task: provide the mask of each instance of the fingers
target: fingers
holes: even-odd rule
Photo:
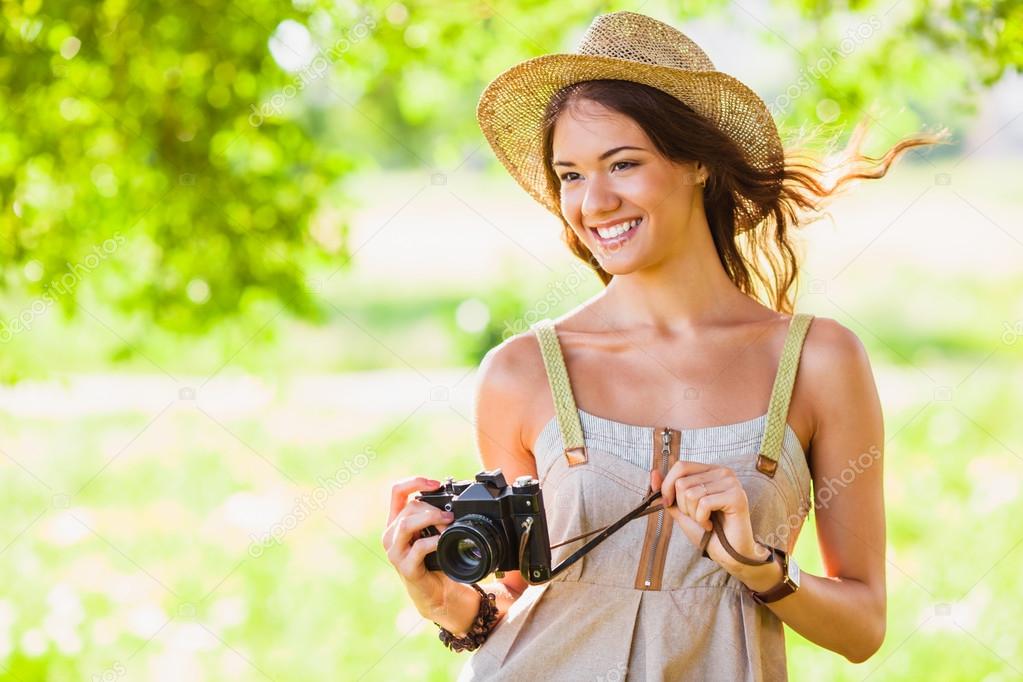
[[[730,471],[722,467],[717,467],[697,462],[680,462],[675,463],[668,471],[661,482],[661,490],[663,502],[665,506],[670,506],[675,503],[676,498],[675,493],[675,483],[677,479],[701,475],[711,472],[720,471]]]
[[[710,493],[719,492],[724,489],[720,484],[724,478],[720,472],[707,472],[707,473],[676,479],[674,492],[676,503],[690,515],[694,514],[696,504],[703,497]]]
[[[420,577],[426,572],[425,561],[425,557],[432,552],[436,551],[440,539],[439,535],[419,539],[410,547],[397,567],[400,574],[410,581]]]
[[[413,499],[408,501],[399,513],[390,523],[385,529],[381,537],[381,542],[385,550],[389,550],[396,541],[396,534],[401,524],[405,518],[413,515],[431,511],[438,512],[442,511],[432,505],[420,500]]]
[[[390,511],[387,524],[391,524],[408,502],[408,497],[411,493],[423,490],[430,490],[435,489],[442,484],[438,481],[420,476],[402,479],[398,481],[392,486],[390,506]]]
[[[713,527],[709,518],[712,510],[719,508],[716,503],[727,501],[728,492],[731,490],[731,486],[721,480],[705,484],[707,489],[699,485],[691,487],[678,498],[683,501],[686,514],[695,521],[705,530],[709,530]]]
[[[687,516],[698,522],[701,528],[708,530],[712,529],[708,510],[703,518],[697,518],[697,507],[701,500],[712,494],[728,491],[739,484],[732,469],[725,467],[702,465],[700,472],[685,473],[693,467],[672,467],[662,486],[662,490],[670,488],[661,494],[666,500],[665,504],[674,504]],[[678,464],[696,464],[690,462]]]
[[[693,515],[694,520],[702,526],[705,530],[709,530],[713,528],[710,516],[714,510],[723,509],[731,505],[734,496],[732,490],[730,489],[725,491],[707,495],[698,502],[694,510]]]
[[[658,469],[652,469],[651,472],[651,491],[655,491],[661,488],[664,477]]]
[[[454,515],[421,502],[411,502],[407,512],[402,514],[394,521],[388,550],[394,552],[396,556],[403,556],[408,547],[419,537],[420,531],[432,525],[437,526],[439,531],[441,525],[451,523]]]

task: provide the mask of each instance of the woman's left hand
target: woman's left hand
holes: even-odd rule
[[[671,467],[662,481],[660,471],[654,470],[651,476],[651,490],[661,489],[661,500],[669,514],[674,518],[692,544],[698,548],[705,532],[712,529],[711,511],[720,510],[723,531],[732,547],[743,556],[757,558],[765,556],[767,551],[754,541],[747,494],[731,468],[694,462],[678,461]],[[730,573],[740,573],[744,565],[732,559],[715,534],[711,536],[707,549],[708,555]]]

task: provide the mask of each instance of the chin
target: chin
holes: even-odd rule
[[[627,275],[642,269],[642,265],[638,263],[633,259],[623,260],[611,260],[605,263],[600,261],[598,257],[598,262],[604,271],[611,275]]]

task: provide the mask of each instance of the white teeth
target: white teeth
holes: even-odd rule
[[[618,236],[626,232],[636,226],[641,222],[641,217],[640,219],[636,219],[607,228],[597,228],[597,232],[601,238],[608,239]]]

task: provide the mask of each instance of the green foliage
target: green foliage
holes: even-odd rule
[[[64,2],[5,4],[4,53],[0,60],[0,94],[11,106],[0,109],[0,208],[0,256],[7,265],[30,264],[26,273],[32,294],[52,297],[70,313],[80,284],[86,277],[104,299],[130,311],[139,311],[168,329],[198,329],[244,307],[250,297],[278,299],[298,313],[312,311],[296,256],[316,246],[308,221],[333,179],[351,170],[351,162],[339,150],[320,145],[306,117],[269,119],[253,126],[252,108],[291,82],[267,51],[267,39],[280,20],[304,17],[280,2],[202,4],[142,2],[125,5]],[[6,284],[18,278],[17,270],[6,268]]]
[[[343,268],[349,261],[347,225],[354,203],[342,182],[356,172],[411,164],[432,173],[480,162],[486,153],[472,114],[482,85],[517,61],[540,54],[571,50],[594,14],[619,9],[618,3],[440,3],[428,0],[329,3],[325,0],[174,3],[157,1],[84,3],[30,1],[3,4],[0,100],[0,286],[76,314],[82,289],[93,289],[97,300],[169,330],[197,332],[268,301],[309,319],[319,319],[304,277],[308,267],[328,262]],[[869,29],[825,71],[811,75],[786,97],[787,82],[764,94],[783,126],[822,122],[842,128],[879,104],[890,109],[879,146],[930,122],[949,124],[951,106],[967,111],[978,89],[1023,64],[1023,10],[1017,1],[884,3],[787,0],[758,18],[766,38],[797,48],[796,69],[805,69],[837,48],[857,21]],[[733,11],[725,3],[708,0],[682,9],[651,6],[644,10],[684,26],[690,18]],[[795,35],[779,26],[786,8],[805,16]],[[10,328],[15,313],[0,321]]]
[[[883,53],[893,50],[896,35],[904,43],[907,35],[916,41],[910,44],[912,49],[923,50],[930,46],[950,56],[973,73],[973,84],[990,85],[997,81],[1007,69],[1022,70],[1023,65],[1023,5],[1017,0],[951,0],[941,3],[918,0],[911,2],[872,2],[868,0],[853,0],[845,6],[824,0],[795,0],[788,3],[797,6],[804,17],[820,21],[846,10],[862,14],[881,12],[882,21],[899,21],[899,30],[893,36],[893,40],[876,51]]]

